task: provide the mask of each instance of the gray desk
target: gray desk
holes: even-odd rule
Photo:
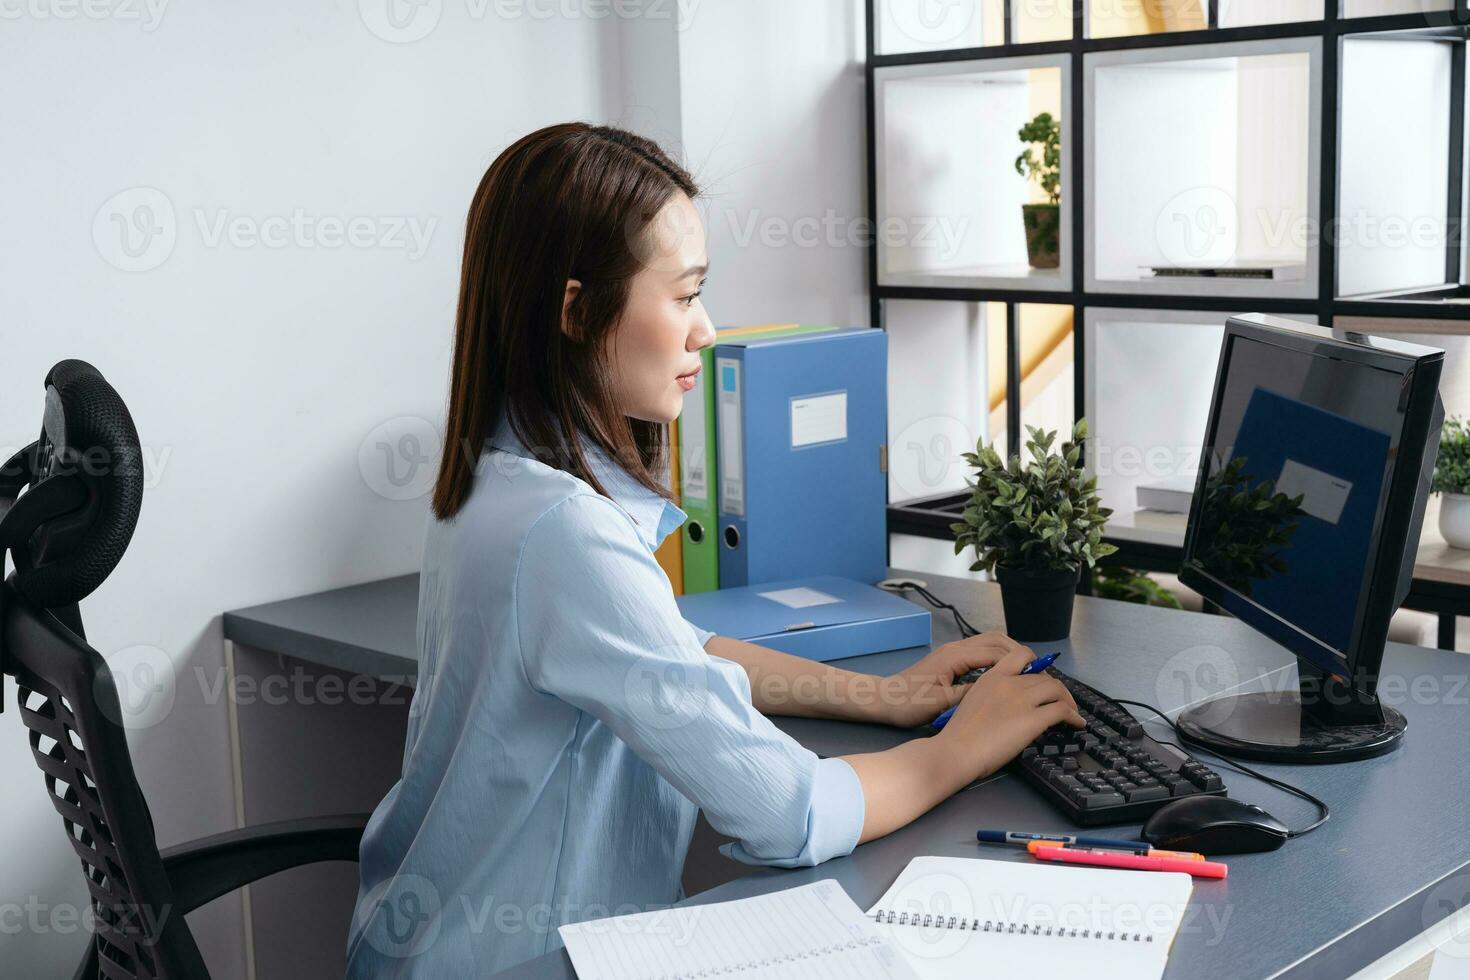
[[[1230,877],[1224,882],[1197,881],[1189,914],[1171,954],[1166,977],[1346,977],[1470,902],[1470,710],[1470,661],[1465,655],[1393,644],[1385,657],[1385,683],[1402,685],[1402,694],[1388,699],[1408,716],[1409,729],[1402,749],[1381,758],[1335,766],[1260,766],[1326,799],[1334,809],[1328,825],[1274,853],[1229,857]],[[1188,677],[1206,676],[1199,664],[1233,675],[1241,689],[1295,685],[1295,668],[1283,651],[1233,619],[1078,597],[1072,637],[1058,666],[1116,697],[1134,697],[1173,712],[1190,700]],[[695,904],[743,897],[828,877],[837,879],[861,908],[873,904],[913,855],[928,854],[1029,861],[1014,849],[977,847],[973,833],[980,826],[1063,832],[1068,824],[1017,777],[1005,775],[958,794],[904,829],[817,868],[782,871],[764,868],[688,899]],[[414,579],[409,577],[226,614],[225,637],[291,656],[395,678],[413,669]],[[845,723],[783,718],[781,727],[822,756],[891,747],[914,733]],[[926,575],[934,591],[955,604],[981,630],[1002,628],[997,587]],[[1231,795],[1261,804],[1290,825],[1302,826],[1314,817],[1313,808],[1297,799],[1222,768]],[[561,950],[506,972],[507,977],[573,977],[566,955]],[[922,652],[906,651],[853,659],[841,665],[874,673],[890,673]],[[958,637],[948,613],[934,617],[936,644]]]

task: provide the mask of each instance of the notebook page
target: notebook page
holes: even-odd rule
[[[1191,878],[1184,874],[1072,867],[982,859],[916,857],[869,913],[883,913],[879,927],[924,980],[971,978],[981,971],[990,976],[1027,977],[1087,976],[1091,980],[1159,980],[1193,888]]]
[[[784,980],[917,980],[912,970],[836,882],[828,879],[795,888],[736,901],[634,914],[560,926],[559,931],[580,980],[630,980],[710,975],[775,977]]]

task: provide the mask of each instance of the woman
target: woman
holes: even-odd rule
[[[682,619],[653,551],[685,518],[667,498],[660,447],[715,333],[699,299],[708,262],[691,178],[653,143],[621,130],[570,123],[532,132],[502,153],[483,177],[468,215],[445,445],[426,540],[419,606],[420,678],[411,710],[401,777],[371,818],[361,849],[362,884],[349,945],[350,977],[479,977],[557,947],[559,923],[662,906],[680,898],[680,875],[698,809],[733,842],[725,853],[747,863],[787,867],[820,863],[904,825],[964,786],[1001,766],[1049,725],[1083,723],[1067,691],[1048,675],[1021,676],[1031,653],[999,634],[944,645],[893,678],[855,674],[700,630]],[[879,753],[820,759],[775,728],[766,714],[806,715],[914,726],[927,722],[965,695],[943,733]],[[953,680],[978,666],[994,667],[966,693]]]

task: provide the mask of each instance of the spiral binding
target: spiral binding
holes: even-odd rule
[[[950,916],[877,910],[874,914],[875,921],[882,924],[911,925],[923,928],[935,928],[1022,935],[1148,943],[1155,942],[1152,934],[1114,930],[1097,930],[1010,923],[1002,921],[961,916]]]

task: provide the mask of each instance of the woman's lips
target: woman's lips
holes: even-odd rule
[[[697,377],[700,372],[699,368],[696,369],[686,374],[681,375],[676,378],[677,382],[684,391],[690,391],[695,387]]]

